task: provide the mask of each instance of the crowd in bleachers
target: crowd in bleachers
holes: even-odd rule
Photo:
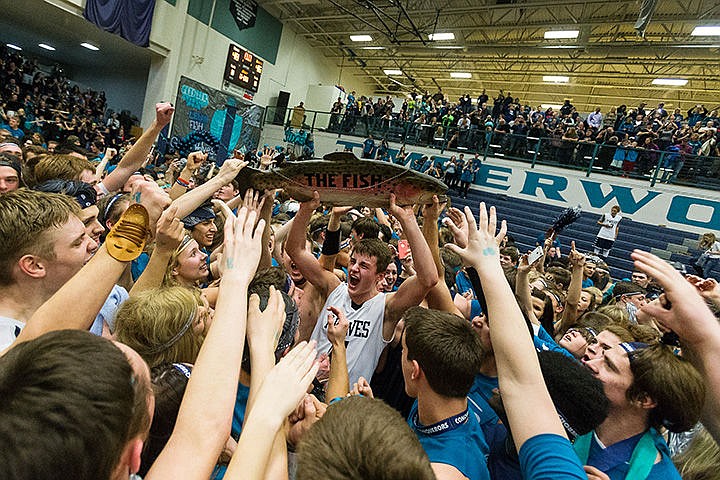
[[[632,176],[646,176],[659,166],[665,175],[659,180],[673,181],[681,174],[686,160],[693,159],[693,165],[700,163],[696,159],[720,157],[718,147],[720,120],[717,109],[710,111],[703,105],[698,104],[685,111],[678,108],[668,112],[663,102],[652,108],[641,102],[637,107],[622,105],[604,112],[598,107],[584,118],[568,99],[559,109],[531,106],[501,91],[491,100],[484,91],[476,100],[465,94],[454,102],[442,93],[418,95],[412,94],[397,106],[390,97],[376,99],[349,95],[345,104],[338,100],[333,106],[329,130],[344,133],[371,133],[377,138],[387,138],[404,143],[439,147],[450,150],[481,151],[488,149],[489,153],[529,159],[536,155],[549,162],[577,167],[587,167],[592,158],[595,168]],[[691,174],[695,176],[717,177],[720,172],[720,160],[711,159]],[[382,158],[382,151],[377,151],[378,158]]]
[[[0,49],[0,128],[6,130],[23,144],[40,146],[52,151],[55,146],[69,141],[89,150],[93,144],[117,148],[130,136],[130,128],[138,122],[126,110],[120,113],[108,111],[105,92],[84,89],[70,81],[62,66],[43,67],[36,59],[29,58],[3,45]]]

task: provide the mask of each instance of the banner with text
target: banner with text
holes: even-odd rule
[[[227,93],[209,87],[185,77],[181,77],[178,92],[170,142],[172,148],[184,155],[197,150],[207,152],[219,165],[235,151],[244,146],[248,152],[257,148],[260,137],[263,108],[247,102]]]

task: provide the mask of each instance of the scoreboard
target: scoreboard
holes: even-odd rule
[[[228,54],[225,70],[224,79],[240,87],[255,93],[257,92],[262,71],[263,65],[263,61],[251,53],[236,45],[230,44]]]

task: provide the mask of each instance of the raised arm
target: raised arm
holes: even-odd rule
[[[234,158],[225,160],[217,175],[202,185],[195,188],[183,195],[173,201],[173,205],[177,206],[177,214],[178,218],[183,218],[188,215],[210,198],[219,188],[228,183],[235,178],[239,171],[247,165],[247,162]]]
[[[516,447],[519,451],[527,440],[537,435],[548,433],[566,436],[544,382],[535,350],[520,309],[508,284],[499,261],[499,252],[495,236],[497,223],[495,209],[491,207],[489,216],[484,203],[480,204],[479,226],[469,208],[465,207],[465,214],[470,226],[468,245],[465,249],[451,246],[467,264],[474,266],[480,278],[487,302],[490,333],[497,365],[500,388]],[[503,223],[502,234],[505,227]]]
[[[189,154],[183,169],[176,178],[172,179],[172,184],[168,193],[173,201],[186,193],[189,188],[189,183],[195,173],[207,159],[207,154],[197,151]]]
[[[316,191],[312,200],[306,202],[302,202],[298,211],[294,218],[285,246],[286,251],[301,272],[304,278],[320,291],[324,297],[336,287],[341,282],[333,273],[326,270],[322,267],[314,256],[306,248],[306,234],[307,228],[311,215],[320,204],[319,195]]]
[[[309,343],[301,342],[272,369],[265,379],[258,394],[255,407],[245,419],[238,445],[224,478],[228,480],[265,480],[268,461],[275,436],[288,416],[299,404],[317,372],[319,364],[315,360],[317,354],[314,342]]]
[[[549,332],[552,336],[563,335],[576,322],[579,317],[577,307],[582,291],[582,283],[585,260],[585,256],[581,254],[576,250],[574,240],[571,244],[571,250],[568,256],[571,267],[571,279],[563,312],[560,323],[557,327],[555,332]]]
[[[262,220],[255,229],[255,213],[241,208],[237,218],[229,217],[225,225],[225,253],[223,274],[213,322],[200,350],[185,392],[172,436],[145,478],[150,480],[176,478],[205,480],[209,478],[225,443],[230,435],[233,408],[236,400],[237,383],[240,371],[246,327],[247,307],[247,289],[254,274],[260,257]]]
[[[662,326],[675,332],[680,338],[684,354],[702,374],[707,386],[706,400],[701,421],[716,441],[720,442],[720,371],[717,367],[720,363],[720,325],[702,297],[696,286],[686,280],[669,264],[651,253],[635,250],[631,255],[637,268],[650,276],[664,288],[659,304],[652,302],[641,309],[656,319]]]
[[[438,220],[441,213],[446,206],[446,202],[440,203],[437,196],[433,196],[433,203],[424,206],[422,211],[424,219],[422,230],[423,235],[431,252],[438,276],[438,281],[430,290],[425,297],[429,308],[449,312],[459,316],[463,316],[455,304],[445,281],[444,280],[445,270],[440,256],[438,228]]]
[[[383,335],[385,339],[392,338],[395,327],[405,310],[413,306],[417,306],[438,281],[438,272],[429,247],[424,238],[411,207],[400,207],[395,202],[395,194],[390,194],[390,209],[393,216],[399,221],[408,240],[415,266],[416,274],[401,284],[398,290],[386,302],[385,320],[383,327]]]
[[[281,335],[285,318],[285,305],[282,294],[271,286],[267,305],[264,311],[260,311],[259,297],[255,295],[251,296],[248,317],[247,338],[250,351],[250,359],[252,370],[250,388],[245,415],[251,415],[260,389],[267,375],[275,365],[275,351],[277,347],[277,342]],[[266,477],[270,479],[286,479],[288,475],[287,466],[287,449],[284,435],[279,431],[275,434]]]
[[[515,295],[516,293],[518,303],[521,309],[534,325],[540,325],[540,322],[533,310],[531,290],[529,280],[529,273],[533,266],[528,265],[528,255],[526,254],[521,257],[518,265],[515,286]]]
[[[112,192],[121,189],[130,176],[141,167],[146,160],[148,154],[153,144],[163,128],[170,123],[175,108],[169,103],[158,103],[156,106],[156,117],[151,124],[123,157],[116,167],[101,183],[107,191],[102,193]]]

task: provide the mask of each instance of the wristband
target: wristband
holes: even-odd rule
[[[325,237],[322,248],[322,254],[328,256],[335,255],[339,253],[340,249],[340,230],[334,231],[329,231],[329,230],[325,232]]]
[[[176,179],[176,183],[181,186],[185,188],[188,188],[189,186],[189,182],[179,177]]]

